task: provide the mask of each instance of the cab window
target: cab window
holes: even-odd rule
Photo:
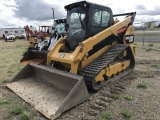
[[[93,11],[92,24],[92,26],[108,26],[110,21],[110,13],[108,11],[96,9]]]
[[[105,10],[98,9],[94,9],[92,14],[92,18],[91,31],[91,36],[92,36],[96,34],[110,26],[110,16],[111,16],[109,12]]]

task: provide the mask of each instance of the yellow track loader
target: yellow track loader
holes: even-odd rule
[[[39,111],[47,117],[52,120],[58,117],[65,111],[81,103],[86,100],[91,96],[90,91],[97,91],[105,84],[109,81],[117,80],[125,75],[129,73],[134,69],[135,63],[134,57],[136,48],[134,44],[134,29],[133,24],[136,12],[113,15],[112,10],[108,7],[84,1],[68,4],[65,8],[67,10],[66,25],[65,23],[66,36],[60,38],[48,53],[45,61],[40,64],[30,63],[23,68],[12,80],[12,82],[7,84],[7,87],[33,106]],[[125,16],[124,20],[120,21],[116,18],[119,16]]]

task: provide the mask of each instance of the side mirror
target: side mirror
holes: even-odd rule
[[[65,26],[65,31],[67,32],[69,29],[69,24],[66,23]]]

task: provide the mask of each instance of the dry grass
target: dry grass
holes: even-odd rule
[[[27,50],[29,43],[27,40],[17,40],[14,42],[5,42],[4,40],[0,40],[0,51],[1,49],[0,60],[0,104],[1,102],[0,108],[1,106],[0,113],[0,120],[28,120],[32,118],[32,115],[34,119],[37,120],[41,119],[46,120],[46,118],[40,114],[23,100],[4,86],[11,81],[11,79],[25,66],[19,63],[22,57],[24,52]],[[21,106],[16,106],[18,105],[23,105]]]
[[[10,115],[10,111],[14,108],[15,105],[21,103],[22,105],[22,100],[13,93],[6,88],[4,87],[13,77],[19,71],[24,67],[23,65],[19,64],[20,59],[21,59],[24,52],[28,47],[29,42],[26,40],[17,40],[14,42],[5,42],[4,40],[0,40],[0,48],[1,52],[0,57],[0,77],[0,99],[1,99],[0,103],[4,105],[1,105],[0,114],[0,120],[7,119],[7,120],[11,120],[15,119],[15,116],[11,114]]]
[[[1,58],[0,63],[0,68],[3,68],[1,69],[0,70],[0,83],[5,82],[5,80],[10,80],[17,72],[23,68],[23,65],[19,64],[20,59],[21,59],[24,52],[28,48],[27,44],[28,46],[28,41],[21,40],[17,40],[14,42],[5,42],[4,40],[0,40],[0,47],[1,51],[0,58]]]

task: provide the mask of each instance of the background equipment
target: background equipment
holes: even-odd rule
[[[51,36],[47,38],[49,39],[44,38],[47,39],[40,42],[34,42],[34,46],[30,46],[26,52],[24,54],[23,58],[21,59],[21,63],[27,64],[32,61],[32,62],[36,63],[40,63],[40,62],[44,60],[42,59],[46,59],[47,54],[57,41],[59,38],[64,36],[65,34],[65,27],[66,19],[56,19],[58,20],[54,20],[54,26],[52,26],[52,31],[53,33],[49,35]]]

